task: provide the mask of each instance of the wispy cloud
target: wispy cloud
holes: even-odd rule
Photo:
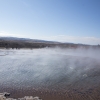
[[[24,36],[20,34],[14,34],[7,32],[4,31],[0,31],[0,36],[3,37],[27,37],[25,36]]]
[[[33,36],[18,34],[13,34],[3,31],[1,31],[0,34],[0,36],[4,37],[8,37],[6,36],[10,37],[14,37],[25,38],[38,39],[47,40],[52,41],[65,42],[74,43],[78,43],[87,44],[96,45],[100,44],[100,38],[94,37],[86,37],[72,36],[63,35],[51,36],[46,36],[48,37],[44,36],[39,36],[35,35]]]
[[[44,38],[42,39],[55,41],[64,42],[77,43],[90,44],[95,45],[100,44],[100,38],[92,37],[85,37],[73,36],[61,35],[57,35],[57,36],[43,37]]]

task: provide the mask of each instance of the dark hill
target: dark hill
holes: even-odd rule
[[[68,43],[64,43],[53,41],[49,41],[34,39],[23,38],[9,37],[0,37],[0,48],[32,48],[30,49],[35,48],[39,48],[50,47],[54,47],[69,48],[78,48],[79,47],[88,48],[92,47],[93,48],[99,48],[98,44],[97,46],[95,45],[90,45],[80,44]]]

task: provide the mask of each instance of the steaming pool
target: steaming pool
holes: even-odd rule
[[[11,49],[7,50],[1,49],[0,52],[0,92],[2,92],[6,90],[11,92],[10,88],[14,90],[19,89],[19,91],[23,90],[24,89],[32,89],[37,91],[39,90],[40,91],[44,90],[46,91],[63,92],[72,91],[76,93],[76,92],[80,92],[84,93],[87,91],[91,91],[95,88],[100,88],[100,68],[99,57],[95,57],[92,52],[85,55],[86,51],[74,50],[58,49],[59,48],[52,49],[46,48],[44,49],[39,49],[27,50],[29,49],[23,50],[25,49],[19,50],[13,50]],[[99,92],[100,94],[100,90],[98,90]]]

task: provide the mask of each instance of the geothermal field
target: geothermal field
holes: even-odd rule
[[[100,50],[96,49],[85,49],[81,48],[75,49],[71,49],[51,48],[45,48],[43,49],[32,49],[34,50],[26,49],[17,50],[9,49],[0,49],[0,92],[9,92],[11,93],[11,97],[15,98],[19,98],[24,96],[27,95],[38,96],[44,100],[100,100]]]

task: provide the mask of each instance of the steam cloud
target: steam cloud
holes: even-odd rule
[[[21,87],[28,87],[32,86],[34,87],[38,86],[46,87],[50,87],[54,88],[59,86],[69,85],[76,82],[81,80],[82,82],[82,79],[86,79],[87,82],[91,82],[89,83],[91,84],[95,84],[95,81],[98,86],[100,83],[100,81],[96,81],[100,76],[97,75],[98,71],[99,68],[100,70],[100,62],[99,64],[100,56],[100,51],[97,49],[85,49],[81,48],[75,49],[70,49],[52,48],[45,48],[43,49],[25,50],[0,50],[0,55],[4,55],[5,56],[0,56],[0,84],[7,86],[12,85],[12,86]],[[90,78],[87,80],[87,77],[92,77],[93,75],[96,77],[94,82],[91,78]],[[95,74],[96,72],[96,76]]]

